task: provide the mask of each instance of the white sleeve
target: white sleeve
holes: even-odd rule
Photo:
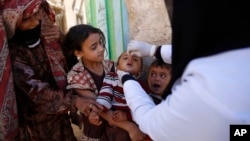
[[[181,85],[177,86],[175,90],[173,90],[173,94],[168,96],[166,100],[162,101],[159,105],[155,105],[150,98],[139,85],[136,81],[129,80],[124,83],[124,90],[125,96],[127,103],[131,110],[133,118],[143,132],[147,134],[155,141],[182,141],[186,140],[191,141],[197,140],[202,141],[216,141],[229,140],[229,125],[228,121],[224,119],[225,114],[220,114],[217,117],[218,113],[226,112],[227,110],[219,108],[221,105],[210,99],[209,95],[207,90],[200,86],[204,86],[201,81],[197,79],[192,76],[188,76],[191,78],[184,80]],[[218,132],[218,135],[209,134],[210,131],[214,133],[214,132]],[[200,95],[206,95],[205,98],[201,98]],[[215,107],[218,110],[214,110]],[[212,104],[213,108],[212,106],[208,104]]]
[[[160,53],[161,53],[161,56],[164,62],[170,64],[172,64],[172,45],[162,45]]]

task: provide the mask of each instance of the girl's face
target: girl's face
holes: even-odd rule
[[[148,76],[148,85],[150,90],[155,94],[162,95],[165,89],[168,85],[170,81],[171,77],[171,73],[169,69],[163,67],[157,66],[152,66],[149,71]]]
[[[142,58],[136,56],[132,56],[128,55],[125,51],[120,57],[118,61],[119,61],[117,67],[117,68],[121,70],[126,71],[136,76],[141,72],[142,64]]]
[[[81,47],[81,51],[76,51],[76,55],[79,57],[81,57],[83,61],[96,62],[98,63],[103,61],[104,59],[104,52],[105,50],[102,44],[100,36],[98,33],[91,33],[88,38],[83,42],[82,43]]]
[[[19,23],[18,21],[17,29],[21,30],[22,31],[30,30],[33,29],[38,26],[41,19],[41,14],[40,16],[39,7],[41,6],[36,6],[32,11],[32,13],[30,13],[26,11],[23,12],[23,15],[21,20],[20,21]]]

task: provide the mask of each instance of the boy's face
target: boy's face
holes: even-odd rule
[[[132,74],[133,75],[138,75],[141,71],[142,65],[142,61],[140,57],[135,56],[131,56],[129,55],[126,52],[122,53],[122,54],[118,61],[119,61],[118,64],[117,68],[121,70],[126,71]]]
[[[149,89],[154,93],[152,94],[162,95],[165,89],[168,85],[170,81],[171,77],[171,73],[169,69],[159,66],[152,66],[149,71],[148,76],[148,83]]]

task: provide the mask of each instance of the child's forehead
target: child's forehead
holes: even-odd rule
[[[171,69],[163,65],[153,65],[150,67],[150,71],[152,71],[154,69],[165,71],[169,72]]]
[[[128,56],[128,53],[126,52],[124,52],[120,55],[123,56]]]
[[[127,57],[138,58],[142,58],[134,55],[132,56],[128,54],[130,53],[126,52],[123,52],[121,55],[121,57]]]

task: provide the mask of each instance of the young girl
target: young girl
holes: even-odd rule
[[[72,69],[69,72],[67,77],[68,83],[67,89],[73,89],[76,94],[86,99],[92,99],[94,102],[101,88],[104,76],[109,72],[115,70],[113,61],[107,60],[104,59],[105,47],[105,38],[103,33],[101,30],[90,25],[82,24],[71,27],[66,36],[64,41],[65,53],[67,60],[68,67]],[[83,135],[80,140],[85,140],[83,141],[89,140],[93,141],[94,140],[100,140],[104,130],[105,126],[97,126],[89,123],[88,116],[90,111],[90,107],[88,103],[86,105],[82,107],[81,112],[85,114],[80,114],[84,126]],[[80,122],[80,126],[82,126]]]
[[[103,112],[99,112],[99,115],[109,122],[110,125],[112,125],[108,127],[113,129],[116,130],[119,128],[114,128],[114,126],[120,127],[121,128],[128,132],[130,138],[131,139],[122,137],[116,136],[114,132],[109,132],[108,137],[113,136],[112,138],[117,138],[115,139],[120,141],[137,140],[145,140],[145,134],[140,131],[138,127],[133,121],[131,115],[130,110],[126,103],[125,97],[124,97],[122,85],[118,78],[117,74],[113,72],[110,72],[105,76],[102,87],[97,98],[97,102],[101,104],[104,108]],[[143,65],[141,57],[134,56],[130,56],[126,53],[128,52],[123,52],[119,57],[117,63],[117,69],[119,69],[124,70],[129,72],[136,78],[138,78],[140,74]],[[101,123],[96,112],[92,111],[90,116],[89,118],[91,122],[92,123],[98,125],[102,124]],[[141,82],[142,87],[146,89],[146,85],[145,84]],[[111,138],[108,140],[112,140]]]

